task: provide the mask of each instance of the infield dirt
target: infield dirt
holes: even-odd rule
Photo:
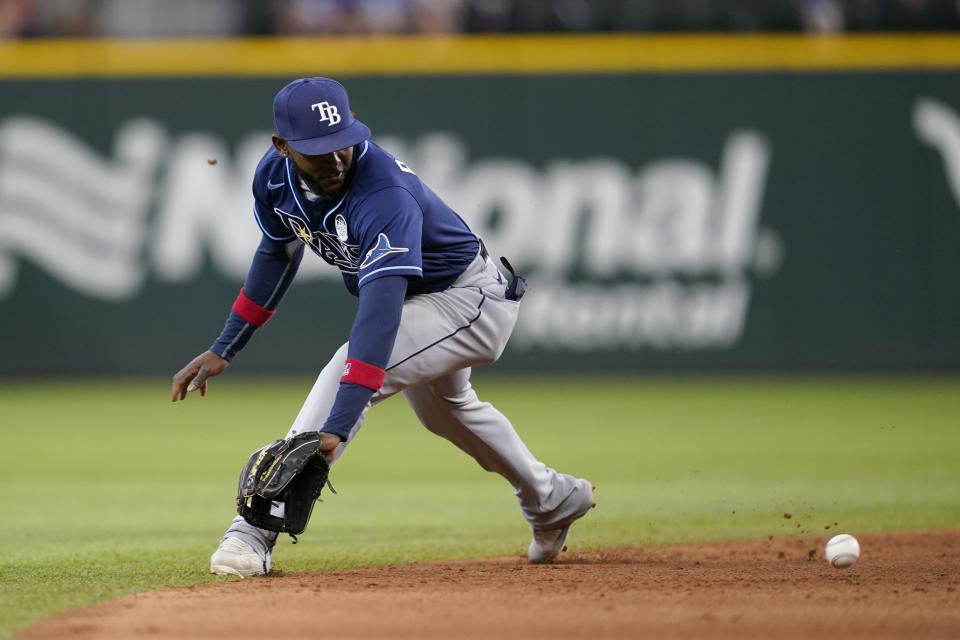
[[[239,637],[438,638],[758,638],[844,637],[849,638],[960,638],[960,530],[930,533],[860,536],[863,551],[860,562],[846,570],[833,569],[823,561],[822,548],[828,536],[566,553],[556,565],[530,566],[520,557],[403,565],[318,573],[282,574],[132,595],[71,612],[37,623],[20,634],[25,638],[235,638]]]

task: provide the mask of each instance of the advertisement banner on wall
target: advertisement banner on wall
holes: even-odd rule
[[[466,219],[495,255],[506,255],[531,283],[503,369],[670,371],[942,370],[960,368],[960,251],[960,71],[793,73],[770,72],[342,77],[358,115],[373,128],[375,140],[404,162]],[[272,97],[289,77],[157,78],[8,79],[0,82],[0,306],[4,327],[0,374],[171,373],[178,363],[213,342],[245,273],[260,232],[253,218],[250,182],[255,165],[270,143]],[[343,290],[337,271],[309,254],[276,317],[240,356],[248,373],[316,371],[348,334],[356,301]]]

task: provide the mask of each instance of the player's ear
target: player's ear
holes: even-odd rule
[[[282,157],[288,156],[288,146],[286,140],[275,134],[272,137],[272,141],[273,145],[278,152]]]

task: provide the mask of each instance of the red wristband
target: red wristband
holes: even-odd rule
[[[341,378],[341,382],[346,382],[356,384],[377,392],[382,387],[385,379],[386,371],[378,367],[357,359],[347,358],[345,365],[344,372]]]
[[[246,296],[245,292],[242,288],[239,294],[233,304],[232,309],[239,316],[248,323],[256,327],[261,327],[274,315],[274,311],[266,309],[255,302]]]

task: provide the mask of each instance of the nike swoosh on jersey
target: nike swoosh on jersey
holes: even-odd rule
[[[364,260],[359,267],[361,270],[366,268],[390,254],[408,252],[409,248],[397,247],[392,247],[388,238],[384,233],[379,233],[377,245],[367,253]]]
[[[267,185],[268,189],[273,190],[277,189],[284,186],[283,182],[276,184],[273,183],[268,180]]]

